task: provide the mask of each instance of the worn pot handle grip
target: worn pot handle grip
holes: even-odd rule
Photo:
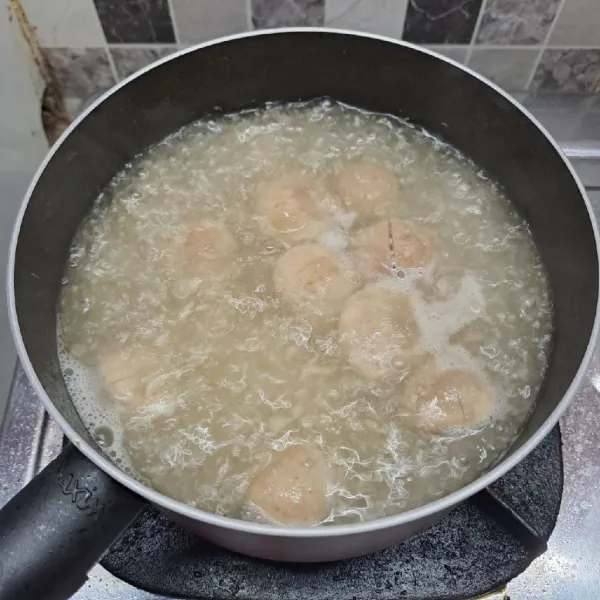
[[[86,581],[88,572],[92,567],[146,505],[145,501],[118,483],[83,455],[74,446],[70,445],[0,510],[0,600],[65,600],[75,593]]]

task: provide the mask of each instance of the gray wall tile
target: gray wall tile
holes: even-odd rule
[[[544,42],[557,13],[561,0],[487,0],[476,39],[476,44],[512,45],[540,44]]]
[[[468,49],[469,47],[465,45],[461,46],[441,45],[428,45],[427,48],[442,55],[464,64],[466,61]]]
[[[597,160],[573,159],[572,158],[571,163],[584,186],[589,187],[600,187],[600,171]],[[587,194],[592,204],[595,214],[598,214],[597,210],[600,205],[600,192],[596,191],[588,190]],[[596,148],[597,140],[593,140],[594,147]]]
[[[92,0],[21,0],[22,6],[30,23],[35,27],[37,37],[42,47],[104,47],[105,39],[95,7]]]
[[[354,30],[400,38],[402,34],[408,0],[325,0],[325,23],[329,26]]]
[[[575,136],[577,139],[600,140],[600,110],[592,110],[585,114],[575,132]]]
[[[536,49],[496,49],[474,48],[470,57],[468,65],[503,88],[508,91],[517,91],[526,89],[540,51]]]
[[[404,27],[403,38],[411,42],[427,44],[466,44],[470,43],[483,0],[410,0],[408,6]]]
[[[549,49],[544,52],[534,77],[531,88],[538,91],[581,93],[596,91],[600,91],[598,87],[598,79],[600,75],[600,49],[590,50],[565,50]]]
[[[570,141],[574,139],[589,100],[588,96],[580,94],[546,94],[542,95],[530,95],[524,100],[523,104],[542,124],[557,141]]]
[[[171,0],[173,16],[178,33],[180,44],[193,44],[209,40],[218,37],[242,32],[248,30],[248,6],[246,0]]]
[[[117,74],[121,79],[126,77],[146,66],[170,54],[176,50],[176,47],[152,47],[148,48],[111,48],[110,50]]]
[[[553,31],[550,37],[549,43],[553,45],[568,45],[581,46],[583,45],[600,46],[600,4],[599,0],[566,0],[560,13]]]
[[[93,95],[109,88],[115,83],[107,53],[105,49],[93,48],[76,49],[72,48],[52,48],[43,50],[54,72],[56,78],[65,96],[84,100]]]
[[[546,110],[567,111],[572,113],[583,114],[588,106],[590,96],[585,94],[571,93],[558,93],[540,94],[530,93],[524,101],[524,105],[531,110]]]
[[[553,138],[559,142],[565,142],[574,140],[576,136],[576,131],[579,125],[581,117],[577,115],[567,112],[544,110],[540,109],[533,112],[534,117],[544,126]]]
[[[519,92],[511,92],[510,96],[512,96],[514,100],[521,104],[523,104],[523,103],[527,97],[527,92],[521,91]]]
[[[175,39],[169,7],[168,0],[94,0],[106,38],[109,43],[175,43]]]
[[[324,24],[324,0],[251,0],[252,14],[252,22],[255,28],[263,28],[289,26],[319,26]]]

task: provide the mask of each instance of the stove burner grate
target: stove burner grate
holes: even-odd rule
[[[461,600],[479,596],[500,588],[527,568],[534,558],[544,552],[559,511],[563,484],[562,454],[560,432],[557,427],[526,459],[492,486],[456,509],[440,522],[414,537],[383,551],[351,560],[322,564],[304,564],[272,563],[235,554],[192,536],[152,508],[147,509],[102,560],[102,565],[115,576],[137,587],[163,596],[200,600],[387,600]]]

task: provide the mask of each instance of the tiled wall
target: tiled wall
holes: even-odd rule
[[[524,97],[561,94],[563,98],[557,104],[576,105],[580,94],[600,93],[600,0],[20,0],[64,88],[68,103],[72,110],[84,99],[104,89],[141,67],[177,49],[223,35],[261,28],[283,26],[330,26],[382,34],[424,45],[468,65],[505,88]],[[557,111],[556,103],[546,107],[541,99],[539,110]],[[591,112],[593,100],[588,98],[586,106]]]

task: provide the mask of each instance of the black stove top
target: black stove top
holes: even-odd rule
[[[418,535],[388,549],[360,558],[332,563],[307,565],[269,562],[232,553],[190,535],[154,509],[147,509],[102,560],[101,564],[115,576],[137,587],[163,596],[204,600],[396,600],[455,600],[472,598],[497,590],[526,569],[533,559],[543,553],[556,521],[562,496],[563,470],[560,432],[557,427],[528,457],[495,484],[460,506],[437,524]]]

